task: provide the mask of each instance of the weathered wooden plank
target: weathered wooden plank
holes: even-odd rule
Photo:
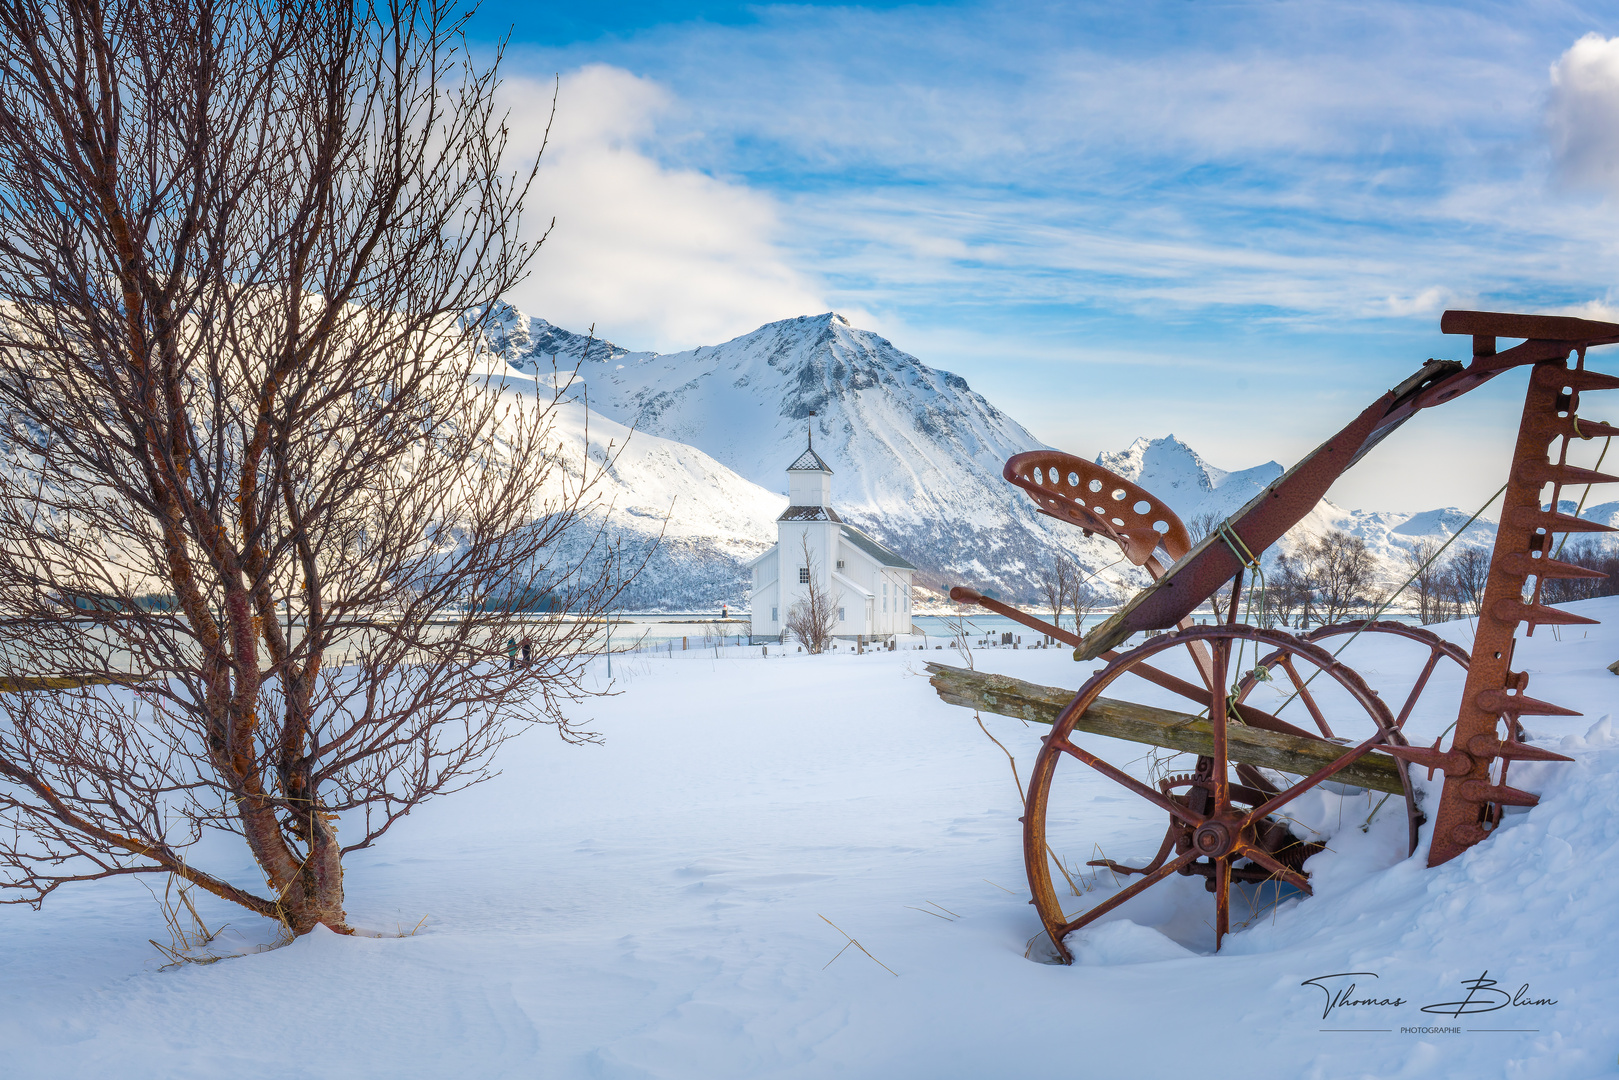
[[[1073,698],[1074,691],[931,662],[926,665],[937,693],[946,703],[1050,725]],[[1213,732],[1209,721],[1185,713],[1103,697],[1097,699],[1075,723],[1076,730],[1202,755],[1213,753]],[[1303,776],[1311,774],[1337,759],[1346,749],[1334,743],[1234,724],[1228,728],[1228,750],[1231,760]],[[1346,767],[1334,776],[1335,781],[1399,795],[1403,793],[1396,760],[1375,750]]]

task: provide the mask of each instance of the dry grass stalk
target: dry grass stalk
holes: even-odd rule
[[[860,943],[834,924],[823,915],[817,915],[841,935],[847,939],[847,944],[830,960],[823,966],[823,970],[838,958],[851,946],[856,947],[886,971],[898,978],[898,973],[889,968],[874,956]]]

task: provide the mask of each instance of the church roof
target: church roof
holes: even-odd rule
[[[812,448],[808,448],[788,467],[787,471],[819,471],[832,474],[830,467],[814,452]]]
[[[841,518],[829,507],[818,505],[795,505],[789,507],[778,517],[777,521],[829,521],[841,523]]]
[[[900,556],[887,549],[858,529],[848,524],[843,524],[841,530],[842,537],[877,560],[882,565],[894,568],[916,570],[915,566]]]

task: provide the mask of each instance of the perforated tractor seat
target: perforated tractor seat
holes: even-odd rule
[[[1003,478],[1026,491],[1044,514],[1080,527],[1087,535],[1098,534],[1116,542],[1132,564],[1146,567],[1155,579],[1190,549],[1191,541],[1185,525],[1166,504],[1139,486],[1090,461],[1055,450],[1040,450],[1014,455],[1003,466]],[[1164,558],[1153,557],[1161,547]]]

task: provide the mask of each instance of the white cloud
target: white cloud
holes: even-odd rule
[[[1619,37],[1608,39],[1594,32],[1584,35],[1552,65],[1550,72],[1552,86],[1547,115],[1556,167],[1561,178],[1575,186],[1619,194]]]
[[[1550,313],[1570,316],[1602,322],[1619,323],[1619,306],[1611,290],[1607,298],[1590,300],[1583,303],[1553,309]]]
[[[1404,317],[1437,313],[1448,307],[1455,306],[1456,295],[1449,289],[1435,286],[1424,289],[1413,296],[1388,296],[1384,302],[1388,313],[1396,317]]]
[[[788,264],[776,242],[781,230],[775,203],[767,195],[695,170],[666,167],[649,152],[660,119],[678,107],[670,94],[655,82],[603,64],[593,64],[562,76],[555,123],[528,206],[536,228],[555,216],[556,225],[536,261],[533,273],[512,299],[525,310],[577,330],[594,323],[601,334],[629,347],[670,351],[724,340],[769,321],[827,310],[828,305],[815,284]],[[529,79],[510,79],[504,86],[515,152],[531,159],[541,142],[550,107],[552,86]]]

